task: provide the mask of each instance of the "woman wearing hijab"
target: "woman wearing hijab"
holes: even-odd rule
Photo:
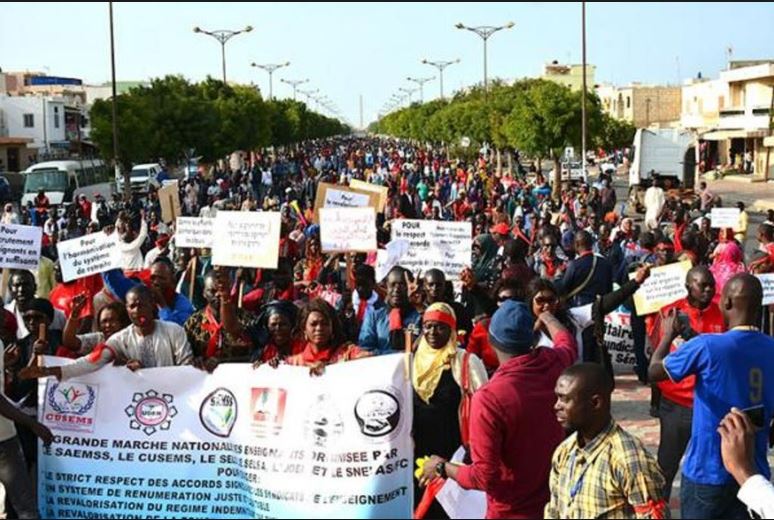
[[[256,367],[263,363],[276,363],[290,356],[301,353],[306,345],[300,338],[293,336],[293,328],[299,311],[292,302],[275,300],[267,305],[260,316],[258,322],[261,338],[261,342],[264,346],[260,353],[260,358],[255,362]]]
[[[719,242],[712,255],[713,261],[710,269],[715,280],[717,297],[722,294],[723,288],[730,278],[739,273],[745,272],[744,260],[744,255],[741,248],[733,238],[733,230],[729,229],[723,229],[719,234]]]
[[[425,310],[423,317],[423,334],[419,339],[412,359],[413,415],[413,437],[416,458],[437,454],[448,460],[467,439],[463,439],[460,421],[464,390],[463,377],[467,382],[467,390],[470,395],[489,380],[483,363],[476,355],[468,353],[458,347],[456,317],[452,308],[447,303],[434,303]],[[426,513],[428,518],[446,517],[445,511],[435,502]],[[415,499],[418,504],[422,496],[422,490],[415,484]]]
[[[492,289],[500,277],[501,270],[499,264],[500,260],[497,253],[499,248],[495,240],[491,234],[479,234],[474,240],[472,246],[472,256],[473,264],[472,269],[466,269],[460,274],[464,289],[463,300],[470,316],[476,318],[493,313],[496,306],[491,296]]]
[[[316,281],[324,265],[324,257],[321,250],[321,244],[319,234],[313,234],[307,238],[305,246],[305,253],[304,258],[297,263],[295,269],[297,275],[301,275],[297,278],[304,286]]]

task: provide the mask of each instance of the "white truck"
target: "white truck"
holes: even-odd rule
[[[645,190],[651,186],[654,175],[671,184],[670,188],[692,191],[694,187],[696,162],[696,137],[691,131],[680,129],[637,129],[633,143],[633,157],[629,171],[629,187],[630,203],[640,209],[642,205]]]

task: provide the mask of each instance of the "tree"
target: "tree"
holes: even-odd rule
[[[636,127],[627,121],[618,120],[604,112],[601,117],[601,131],[595,136],[594,145],[607,151],[619,149],[631,146],[636,132]]]

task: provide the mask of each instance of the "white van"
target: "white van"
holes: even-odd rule
[[[32,202],[42,189],[52,205],[68,204],[76,201],[81,194],[86,195],[90,200],[94,200],[94,194],[99,193],[108,201],[115,190],[115,185],[112,181],[107,167],[103,161],[90,159],[72,160],[52,161],[35,164],[26,169],[23,173],[25,177],[21,204],[25,206],[28,202]]]
[[[133,166],[130,175],[131,188],[133,192],[142,193],[148,193],[151,187],[158,189],[161,185],[157,178],[162,169],[161,165],[157,163],[147,163]],[[119,192],[123,192],[123,182],[124,184],[123,174],[116,179]]]

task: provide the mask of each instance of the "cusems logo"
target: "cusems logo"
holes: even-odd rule
[[[56,429],[87,432],[93,432],[95,421],[98,386],[81,383],[61,383],[49,381],[46,395],[43,418],[44,423]]]
[[[233,393],[229,390],[221,387],[210,393],[202,402],[199,415],[201,423],[205,429],[214,435],[225,438],[229,437],[237,418],[237,402]]]
[[[138,392],[133,395],[132,403],[124,410],[126,414],[130,419],[130,428],[134,430],[140,430],[149,436],[155,434],[159,429],[166,430],[170,428],[172,419],[178,414],[176,407],[172,405],[174,398],[171,394],[164,394],[160,395],[156,390],[149,390],[143,394]]]

